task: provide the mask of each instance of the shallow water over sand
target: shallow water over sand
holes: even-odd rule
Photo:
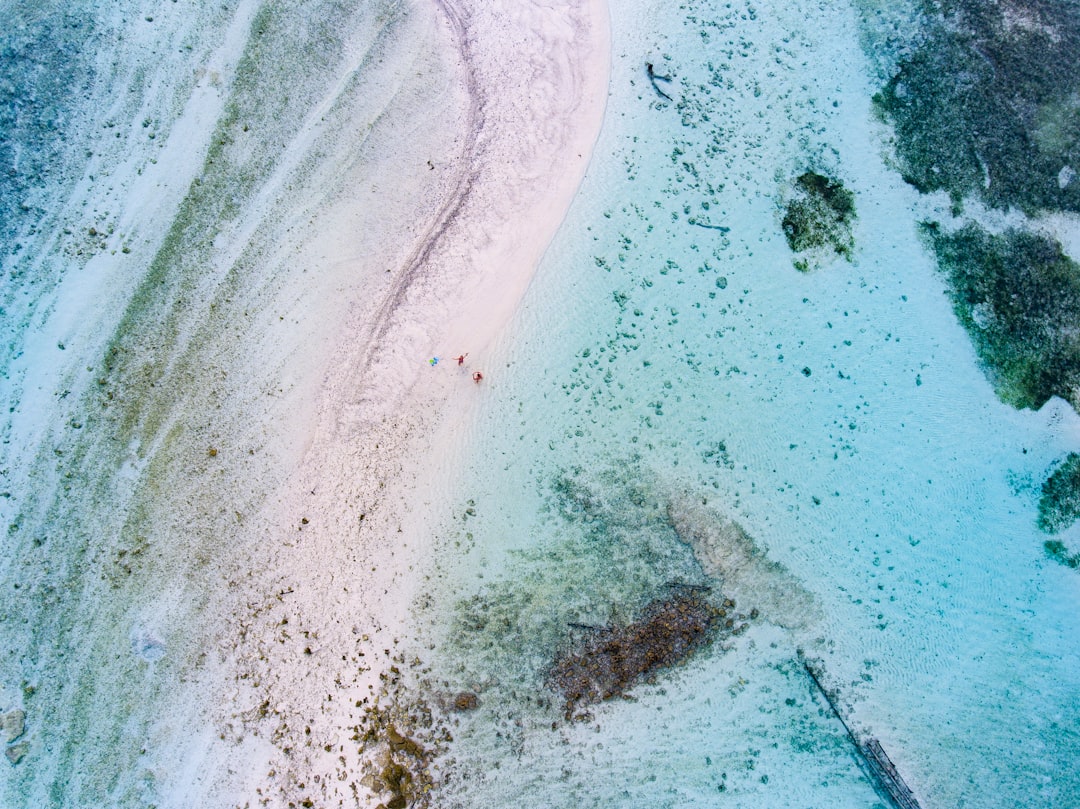
[[[547,194],[546,115],[519,138],[484,128],[533,89],[557,111],[573,110],[574,70],[484,63],[460,5],[238,3],[186,15],[175,4],[96,3],[83,14],[12,4],[27,24],[10,36],[27,97],[58,92],[50,70],[80,92],[18,119],[19,148],[38,149],[56,127],[65,143],[32,160],[14,150],[0,214],[17,243],[4,262],[4,552],[0,558],[0,711],[25,710],[25,732],[8,740],[0,802],[10,806],[379,805],[408,794],[411,805],[867,807],[886,804],[803,665],[811,661],[857,736],[878,738],[924,807],[1067,807],[1079,791],[1080,576],[1047,555],[1036,518],[1043,480],[1080,437],[1078,416],[1057,397],[1035,412],[1002,404],[953,308],[920,221],[959,227],[969,215],[993,231],[1023,224],[1021,215],[917,190],[900,177],[890,129],[870,101],[912,46],[915,11],[809,3],[660,4],[612,3],[612,77],[606,117],[586,178],[517,313],[494,347],[471,345],[443,284],[449,269],[512,253],[493,236],[529,194]],[[594,654],[604,638],[662,636],[648,620],[685,606],[704,599],[685,661],[641,666],[611,700],[574,699],[558,691],[557,663]],[[583,19],[531,4],[518,20],[538,54],[571,54]],[[1066,246],[1080,243],[1070,215],[1056,213],[1041,224]],[[411,319],[426,311],[462,345],[430,345],[437,328]],[[479,216],[464,237],[439,242],[461,211]],[[497,271],[476,282],[476,311],[488,306],[487,287],[511,282]],[[485,335],[511,302],[504,298],[476,321]],[[1016,12],[1009,30],[1045,32],[1038,18]],[[508,164],[507,199],[488,186]],[[471,352],[463,367],[427,355]],[[1066,548],[1080,549],[1076,527],[1058,535]],[[75,55],[59,70],[48,44]]]
[[[615,57],[609,111],[587,180],[488,376],[487,402],[468,435],[457,506],[440,533],[434,589],[419,611],[438,647],[432,668],[446,688],[475,690],[481,706],[456,728],[457,806],[522,799],[544,805],[863,806],[880,802],[845,733],[809,680],[798,653],[818,663],[855,732],[878,738],[924,806],[1055,806],[1076,794],[1078,647],[1072,628],[1080,591],[1075,572],[1047,558],[1035,510],[1045,472],[1077,440],[1077,416],[1059,399],[1037,412],[1013,410],[995,399],[915,224],[948,216],[948,200],[921,196],[888,165],[888,130],[870,110],[876,77],[858,49],[860,31],[852,10],[808,4],[734,4],[686,4],[676,14],[645,5],[613,10]],[[580,626],[623,626],[674,582],[706,585],[761,615],[746,630],[593,710],[589,721],[566,724],[546,679],[558,651],[582,643]],[[808,170],[840,180],[856,200],[850,255],[813,251],[806,272],[797,269],[780,222],[795,179]]]

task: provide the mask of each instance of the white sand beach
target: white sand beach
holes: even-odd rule
[[[1080,458],[1075,325],[1080,322],[1074,76],[1063,67],[1080,31],[1076,8],[1051,2],[1023,14],[971,0],[950,5],[686,0],[580,0],[227,0],[211,5],[155,0],[10,0],[0,12],[0,471],[0,806],[22,809],[233,807],[725,807],[862,809],[896,802],[865,751],[884,750],[921,806],[1060,808],[1079,792]],[[1025,137],[1016,136],[1015,98],[1024,96]],[[952,73],[983,90],[958,96]]]
[[[415,2],[348,11],[336,7],[296,9],[244,2],[215,14],[185,16],[170,4],[139,10],[118,5],[109,21],[122,40],[111,87],[94,71],[99,95],[123,94],[130,73],[148,74],[140,114],[88,105],[80,111],[88,152],[101,151],[94,128],[120,128],[119,147],[86,163],[83,176],[57,188],[49,221],[37,223],[37,268],[54,266],[50,290],[35,301],[8,379],[8,488],[5,580],[22,584],[2,605],[8,626],[3,673],[3,702],[26,708],[23,759],[0,782],[4,805],[288,806],[309,798],[321,806],[368,805],[354,736],[356,706],[379,689],[408,604],[421,584],[411,573],[425,552],[423,505],[439,493],[425,488],[453,452],[455,427],[498,382],[498,371],[485,366],[489,346],[514,309],[585,172],[604,110],[610,59],[605,4]],[[74,261],[64,236],[89,232],[93,250]],[[259,50],[263,36],[277,40],[267,60]],[[316,55],[296,24],[326,50]]]

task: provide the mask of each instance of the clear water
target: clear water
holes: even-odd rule
[[[916,237],[916,221],[947,215],[947,201],[920,198],[887,164],[887,131],[873,117],[874,66],[861,53],[855,12],[830,3],[614,5],[614,63],[609,111],[588,177],[489,373],[491,392],[468,437],[455,512],[439,537],[436,596],[424,611],[450,689],[475,689],[483,705],[456,730],[456,804],[782,807],[881,805],[840,725],[815,692],[796,651],[819,661],[856,731],[877,737],[925,806],[1077,806],[1080,715],[1075,702],[1080,675],[1074,622],[1080,589],[1075,573],[1046,559],[1033,516],[1044,471],[1076,440],[1077,417],[1059,400],[1035,414],[998,403],[950,309],[939,274]],[[555,650],[572,639],[569,623],[623,622],[670,581],[710,582],[762,614],[747,633],[632,691],[633,699],[598,705],[591,721],[567,726],[543,676]],[[796,271],[780,225],[785,188],[806,169],[837,176],[857,197],[854,258],[823,260],[808,273]],[[698,558],[729,554],[722,524],[739,522],[754,541],[747,563],[710,577],[672,527],[691,522],[706,536]],[[649,84],[644,63],[673,78],[666,103]]]
[[[853,729],[879,739],[925,807],[1079,807],[1080,576],[1047,558],[1034,516],[1045,473],[1080,437],[1077,414],[1057,399],[1038,412],[1013,410],[996,400],[915,225],[951,215],[945,196],[923,197],[900,179],[870,100],[913,29],[906,7],[803,2],[612,2],[613,72],[607,114],[588,174],[515,319],[494,352],[454,455],[432,461],[431,546],[409,641],[440,690],[476,692],[480,708],[451,716],[453,736],[436,805],[862,807],[882,805],[841,725],[810,683],[799,654],[816,661]],[[235,585],[273,530],[253,517],[303,454],[306,435],[280,435],[321,379],[353,300],[379,301],[384,266],[408,252],[408,241],[384,238],[426,204],[427,160],[453,162],[457,75],[437,58],[435,16],[400,4],[232,4],[189,14],[173,4],[92,3],[76,18],[58,6],[8,2],[7,95],[49,99],[13,120],[0,157],[23,172],[0,179],[2,233],[14,243],[3,262],[4,537],[0,605],[0,708],[26,706],[30,755],[0,778],[7,806],[230,805],[247,782],[205,750],[270,759],[257,740],[208,742],[220,729],[207,703],[230,706],[234,662],[223,653]],[[706,585],[761,613],[746,629],[570,723],[544,677],[553,655],[583,626],[623,622],[674,582]],[[838,178],[856,195],[852,258],[821,255],[799,272],[780,225],[793,179],[809,169]],[[319,263],[326,233],[369,262],[371,273]],[[189,176],[155,175],[160,150],[190,150]],[[189,749],[170,760],[162,723],[192,729]],[[220,62],[231,38],[249,38],[241,65]],[[1054,221],[1065,244],[1080,243],[1068,216]],[[166,27],[160,38],[131,35],[132,22]],[[372,193],[378,204],[355,219],[357,195]],[[321,41],[321,61],[289,42]],[[287,318],[298,326],[284,345],[276,326]],[[184,251],[169,240],[173,227],[188,228]],[[137,358],[113,363],[111,348]]]

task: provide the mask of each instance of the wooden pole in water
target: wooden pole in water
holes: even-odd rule
[[[822,684],[817,674],[800,649],[798,655],[807,673],[844,729],[870,774],[877,791],[887,797],[895,809],[921,809],[914,795],[908,787],[876,738],[870,737],[864,742],[855,734]]]

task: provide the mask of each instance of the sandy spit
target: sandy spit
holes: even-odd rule
[[[608,10],[603,2],[440,0],[291,4],[242,0],[196,14],[169,1],[103,7],[93,90],[68,134],[86,159],[49,192],[48,215],[32,224],[16,274],[34,281],[2,290],[9,305],[3,400],[4,533],[0,563],[0,711],[25,710],[24,756],[0,778],[0,804],[15,806],[376,806],[382,799],[360,782],[365,756],[355,728],[409,639],[408,607],[421,591],[431,523],[446,511],[455,448],[478,402],[499,394],[498,370],[485,365],[491,344],[504,330],[584,176],[604,112],[610,64]]]
[[[440,513],[457,433],[480,397],[498,395],[498,371],[484,366],[489,346],[505,327],[584,176],[604,111],[610,62],[607,9],[602,2],[571,4],[548,2],[479,3],[438,0],[436,8],[459,71],[463,102],[458,155],[442,175],[439,203],[420,232],[385,235],[410,245],[376,302],[352,302],[327,348],[321,379],[286,430],[296,447],[292,469],[249,524],[247,546],[258,551],[241,555],[227,578],[240,584],[221,607],[234,632],[219,639],[222,661],[208,682],[213,730],[180,739],[163,730],[156,771],[165,774],[161,806],[188,806],[197,794],[201,805],[243,804],[343,806],[376,805],[380,798],[359,782],[366,754],[355,738],[359,715],[374,702],[409,635],[408,608],[421,589],[431,515]],[[330,264],[349,263],[350,254],[325,256]],[[476,370],[485,374],[482,384],[471,382]],[[468,354],[461,366],[452,358]]]

